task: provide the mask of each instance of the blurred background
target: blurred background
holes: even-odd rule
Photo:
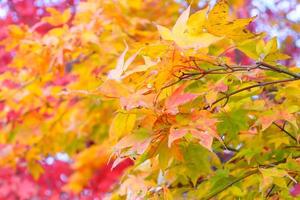
[[[67,181],[69,176],[72,172],[70,165],[72,161],[67,153],[62,152],[55,155],[51,155],[41,162],[45,172],[36,182],[33,178],[22,164],[18,165],[16,170],[5,168],[0,168],[0,200],[5,199],[28,199],[34,193],[42,199],[48,197],[54,199],[91,199],[91,196],[96,199],[106,192],[112,184],[116,182],[123,171],[131,162],[127,161],[118,166],[114,171],[110,171],[111,165],[105,165],[97,170],[92,179],[82,193],[78,196],[62,191],[62,187]],[[257,19],[252,23],[250,28],[258,32],[267,32],[270,37],[277,37],[283,51],[295,58],[289,60],[286,64],[290,66],[300,66],[300,0],[229,0],[230,4],[235,6],[230,9],[235,10],[234,14],[241,18],[257,16]],[[47,7],[53,7],[61,11],[70,8],[72,13],[76,13],[76,6],[81,0],[0,0],[0,40],[8,36],[7,26],[11,24],[24,25],[31,27],[36,26],[38,32],[42,34],[54,28],[50,24],[37,25],[42,17],[49,15],[46,10]],[[5,52],[0,42],[0,74],[6,71],[6,67],[13,57],[15,52]],[[214,0],[192,0],[192,9],[195,10],[202,8],[208,5],[211,6],[217,1]],[[190,4],[188,1],[176,0],[183,8]],[[37,194],[35,185],[39,185],[39,189]],[[1,152],[5,151],[7,147],[3,148]]]

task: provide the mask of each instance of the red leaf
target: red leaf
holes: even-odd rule
[[[20,85],[20,84],[8,79],[6,79],[2,82],[2,86],[3,86],[9,89],[15,89],[21,86]]]
[[[184,89],[186,88],[186,85],[181,85],[183,86],[178,87],[170,97],[166,100],[165,105],[167,112],[174,115],[178,113],[178,106],[182,105],[191,101],[198,97],[198,95],[196,94],[188,93],[184,93]]]
[[[8,122],[16,121],[21,115],[21,110],[17,111],[13,110],[10,110],[7,114],[6,119],[7,117],[7,122],[10,123]]]
[[[168,147],[171,147],[171,145],[174,141],[183,137],[188,133],[188,129],[177,129],[173,127],[171,127],[169,136],[168,141]]]
[[[69,75],[61,76],[57,77],[56,79],[52,81],[47,83],[46,86],[51,86],[49,85],[58,86],[66,86],[71,83],[76,81],[78,78],[78,76],[76,75],[71,75],[67,74]]]
[[[213,142],[213,136],[207,133],[207,131],[199,131],[195,129],[192,129],[191,132],[192,133],[194,137],[198,138],[200,141],[199,143],[204,147],[211,151],[212,151],[211,147]]]
[[[25,180],[22,181],[22,182],[19,186],[17,190],[18,195],[20,198],[21,199],[30,199],[30,197],[34,196],[36,193],[36,188],[35,190],[36,184],[35,186],[34,182],[30,181],[25,179]]]

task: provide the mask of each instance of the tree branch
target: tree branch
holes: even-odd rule
[[[297,78],[289,78],[291,79],[286,79],[275,81],[266,82],[260,83],[250,86],[245,87],[230,93],[226,94],[226,96],[220,98],[215,101],[210,105],[212,106],[207,105],[202,109],[207,109],[221,101],[225,99],[227,99],[232,96],[244,91],[249,90],[253,88],[267,86],[267,85],[271,85],[281,83],[293,81],[300,80]]]
[[[205,198],[203,199],[207,200],[211,199],[221,193],[235,184],[243,180],[252,175],[256,174],[258,171],[257,169],[253,171],[251,171],[240,177],[235,179],[235,180],[228,184],[224,187],[209,195]]]
[[[209,195],[205,198],[203,199],[207,200],[211,199],[219,194],[232,186],[237,183],[247,178],[248,177],[253,175],[259,172],[258,168],[257,170],[256,168],[255,170],[248,172],[242,176],[235,179],[235,180],[228,184],[224,187]],[[285,159],[278,161],[265,165],[259,165],[259,167],[270,168],[275,166],[286,162],[287,161],[286,157]],[[300,156],[296,156],[292,158],[295,159],[300,158]]]
[[[285,133],[290,137],[296,142],[298,142],[297,139],[297,138],[287,131],[282,127],[277,124],[278,123],[273,122],[273,124],[279,128],[279,129]]]
[[[284,69],[278,68],[274,66],[264,62],[260,62],[256,64],[259,66],[263,66],[277,72],[286,74],[298,79],[300,79],[300,74],[297,74]]]
[[[266,199],[271,196],[271,194],[274,188],[275,188],[275,184],[272,184],[272,186],[269,190],[269,191],[266,196]]]
[[[284,69],[281,69],[269,64],[264,62],[260,62],[253,66],[235,66],[223,65],[219,64],[217,68],[205,70],[201,69],[197,64],[195,59],[192,60],[189,61],[193,61],[195,65],[199,68],[199,72],[188,73],[184,72],[183,71],[182,76],[178,77],[177,76],[178,80],[167,85],[161,88],[160,92],[159,93],[163,90],[169,87],[178,83],[183,80],[187,80],[191,78],[191,77],[198,76],[200,76],[195,79],[200,79],[207,75],[218,74],[229,74],[235,72],[250,71],[255,69],[270,70],[280,73],[283,73],[293,77],[293,78],[275,81],[260,83],[254,85],[239,89],[239,90],[229,93],[228,94],[224,93],[226,95],[223,97],[218,99],[210,105],[206,105],[203,109],[207,109],[221,101],[225,99],[227,99],[226,104],[225,102],[224,107],[227,103],[230,97],[243,91],[258,87],[261,87],[274,84],[287,82],[291,81],[295,81],[300,79],[300,74],[297,74]]]

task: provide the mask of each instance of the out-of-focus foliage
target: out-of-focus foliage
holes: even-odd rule
[[[129,159],[119,165],[113,170],[111,170],[112,162],[106,165],[101,166],[94,174],[93,176],[85,186],[81,193],[78,194],[72,193],[62,189],[67,182],[69,177],[73,172],[70,166],[70,163],[50,157],[49,157],[43,162],[41,162],[41,169],[45,172],[36,179],[28,172],[26,163],[22,162],[19,162],[15,169],[9,168],[1,168],[0,173],[0,199],[11,200],[20,199],[24,200],[31,199],[54,199],[52,200],[61,199],[87,199],[103,198],[105,194],[119,178],[123,171],[132,163]]]
[[[231,199],[236,198],[249,199],[268,198],[291,199],[299,194],[298,176],[299,168],[299,70],[289,56],[281,50],[276,37],[270,38],[266,33],[253,31],[252,23],[257,17],[242,16],[237,12],[248,5],[246,1],[234,1],[218,0],[214,6],[202,6],[197,0],[187,5],[180,1],[160,0],[131,1],[87,0],[62,8],[48,7],[36,24],[22,23],[6,26],[1,44],[11,58],[1,64],[0,119],[0,163],[3,167],[16,168],[22,163],[33,179],[39,180],[44,171],[42,160],[61,151],[72,157],[72,172],[63,190],[81,193],[88,184],[102,184],[99,180],[93,181],[93,175],[109,162],[109,168],[117,169],[115,177],[106,167],[98,177],[109,179],[104,190],[98,189],[102,194],[110,190],[106,197],[116,199],[182,199]],[[133,164],[122,177],[119,185],[112,186],[124,167]],[[287,67],[284,63],[292,65]]]
[[[300,5],[298,0],[272,0],[268,1],[260,0],[246,0],[244,4],[239,6],[238,10],[237,15],[241,17],[250,16],[258,16],[256,21],[253,24],[252,28],[258,31],[264,31],[268,32],[269,36],[267,37],[277,37],[279,41],[280,47],[284,52],[288,53],[294,58],[284,62],[289,65],[293,65],[297,64],[299,66],[300,61],[299,56],[300,38],[299,34],[300,10]]]

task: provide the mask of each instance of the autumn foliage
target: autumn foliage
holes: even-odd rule
[[[71,1],[58,7],[45,8],[45,13],[35,20],[26,19],[26,8],[23,21],[5,21],[1,37],[0,89],[0,199],[147,199],[293,199],[300,195],[299,174],[300,165],[299,142],[299,117],[300,71],[287,53],[282,51],[276,37],[270,38],[267,33],[253,31],[252,24],[257,17],[241,17],[235,12],[237,1],[218,0],[215,5],[199,7],[196,1],[187,3],[167,0],[136,0],[132,1],[88,0],[77,3]],[[63,162],[57,155],[68,157]],[[15,3],[13,9],[19,9]],[[16,11],[22,16],[22,10]]]

